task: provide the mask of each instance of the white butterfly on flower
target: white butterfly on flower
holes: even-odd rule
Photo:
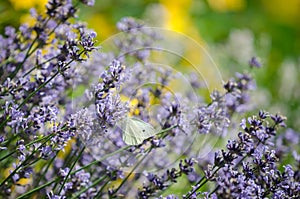
[[[147,123],[142,120],[132,117],[127,117],[124,123],[123,130],[123,141],[128,145],[137,145],[141,144],[144,140],[155,135],[157,132],[151,124]]]

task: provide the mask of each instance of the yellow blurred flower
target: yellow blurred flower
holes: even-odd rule
[[[98,14],[94,14],[93,17],[88,18],[87,20],[88,24],[90,24],[93,29],[97,32],[97,37],[102,41],[108,38],[113,35],[116,31],[115,27],[107,20],[107,16],[100,14],[96,13]]]
[[[239,11],[243,10],[246,6],[246,1],[244,0],[208,0],[208,3],[211,8],[216,11],[222,12],[233,11]]]
[[[197,29],[189,13],[193,5],[194,1],[190,0],[180,0],[174,1],[164,0],[160,0],[161,4],[165,7],[166,10],[164,27],[168,29],[182,33],[186,35],[181,38],[184,41],[181,41],[184,46],[180,46],[185,50],[181,53],[182,59],[179,67],[188,67],[194,71],[196,70],[191,67],[195,67],[206,79],[211,80],[208,86],[210,90],[217,88],[221,88],[220,82],[216,80],[216,71],[211,69],[216,67],[208,67],[215,63],[204,61],[206,60],[210,60],[209,55],[204,51],[205,44],[199,33],[202,31]]]
[[[21,16],[20,19],[20,23],[24,23],[30,26],[33,26],[35,23],[36,22],[34,18],[29,14],[25,14]]]
[[[17,183],[20,185],[25,185],[30,184],[32,183],[32,179],[30,175],[30,178],[20,178]],[[5,178],[9,176],[11,172],[12,171],[16,168],[10,167],[8,168],[6,168],[3,173],[4,174],[3,177],[5,177]]]
[[[45,9],[45,6],[48,0],[10,0],[11,3],[14,8],[14,9],[18,10],[25,9],[29,9],[33,7],[34,7],[40,10],[41,9]]]
[[[129,102],[130,112],[129,111],[129,116],[139,115],[139,109],[137,107],[138,103],[139,103],[137,98],[130,99],[126,96],[122,95],[120,97],[122,102]]]
[[[65,146],[63,150],[59,151],[59,154],[58,152],[57,157],[62,158],[60,159],[64,159],[66,156],[66,155],[70,154],[71,150],[72,150],[72,146],[75,142],[76,140],[74,139],[72,139],[68,141],[66,146]]]
[[[189,27],[193,27],[191,25],[191,22],[189,18],[189,14],[188,11],[191,5],[191,0],[179,0],[174,3],[174,1],[165,0],[161,0],[161,4],[165,6],[168,12],[167,13],[165,24],[165,27],[172,30],[180,32],[184,32],[188,31]]]
[[[262,3],[264,8],[274,19],[274,20],[290,25],[299,26],[300,12],[300,1],[298,0],[288,0],[290,1],[275,0],[271,1],[267,0],[263,0]]]
[[[15,10],[28,10],[32,8],[38,9],[37,10],[38,12],[43,13],[44,10],[45,12],[46,5],[48,1],[49,0],[8,0],[10,1],[12,5]],[[25,23],[29,25],[33,25],[35,21],[30,15],[28,11],[27,13],[23,15],[20,17],[20,21],[21,23]]]

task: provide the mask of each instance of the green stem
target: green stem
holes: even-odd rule
[[[61,179],[58,177],[54,179],[55,180],[49,181],[49,182],[42,185],[33,189],[28,192],[26,192],[26,193],[22,195],[17,197],[17,199],[27,198],[28,196],[37,191],[38,191],[43,188],[48,186],[49,185],[50,185],[55,182],[57,182]]]
[[[35,37],[27,51],[25,56],[21,63],[19,63],[16,69],[9,77],[12,79],[16,76],[18,72],[21,68],[22,66],[31,55],[39,48],[39,44],[32,50],[31,50],[33,47],[35,43],[38,39],[39,38],[39,34],[37,34],[36,37]],[[46,26],[50,19],[50,16],[45,22],[43,26],[44,27]],[[51,35],[58,26],[57,26],[49,33],[49,37]]]
[[[126,146],[112,153],[108,154],[104,156],[100,159],[82,167],[81,168],[76,170],[72,172],[71,173],[70,175],[74,174],[79,171],[89,167],[102,161],[109,157],[110,157],[131,147],[132,146]],[[52,180],[47,183],[40,186],[27,192],[24,194],[18,197],[17,199],[25,198],[32,194],[33,193],[40,190],[41,189],[55,182],[59,182],[57,181],[62,178],[59,177],[56,177],[56,178]]]
[[[151,150],[145,155],[144,156],[132,169],[129,173],[124,179],[118,187],[118,188],[114,190],[114,193],[117,193],[120,189],[125,183],[136,169],[143,161],[148,155],[149,153],[150,155]]]
[[[97,179],[99,180],[93,181],[95,182],[91,185],[87,187],[79,192],[74,196],[70,199],[73,199],[79,198],[80,195],[85,192],[89,189],[95,186],[106,178],[108,176],[102,176],[104,177]]]
[[[60,195],[61,191],[62,191],[64,186],[68,179],[71,174],[72,169],[76,166],[75,165],[81,156],[85,149],[85,147],[82,148],[82,149],[75,160],[70,168],[70,169],[61,186],[60,190],[58,191],[58,195]]]
[[[100,198],[101,196],[101,194],[103,190],[107,185],[110,181],[111,180],[107,180],[102,186],[94,197],[96,199]]]
[[[9,75],[9,78],[12,79],[16,76],[19,70],[20,70],[22,66],[28,58],[29,58],[31,54],[29,52],[33,46],[36,41],[37,41],[38,36],[38,34],[32,42],[28,49],[24,58],[17,66],[17,67],[14,71],[14,72]]]
[[[73,161],[76,157],[76,153],[78,153],[78,149],[76,149],[72,154],[72,150],[69,150],[71,151],[67,154],[63,154],[67,157],[65,158],[64,159],[64,166],[62,167],[69,167],[69,166]]]
[[[62,167],[62,168],[69,167],[69,161],[71,165],[72,162],[74,158],[76,162],[77,155],[76,157],[76,153],[78,153],[78,149],[76,149],[76,151],[71,155],[67,155],[67,157],[68,158],[64,159],[64,163]],[[58,185],[58,183],[57,183],[53,186],[52,190],[55,190]]]
[[[45,82],[42,84],[34,91],[29,94],[18,107],[17,109],[19,109],[33,96],[41,89],[52,80],[59,74],[59,71],[57,71],[54,75]]]
[[[107,158],[108,158],[114,155],[119,153],[132,147],[133,146],[126,146],[124,147],[119,149],[111,153],[104,156],[98,160],[92,162],[70,173],[70,175],[75,174],[77,172],[87,168],[93,165],[97,164],[101,162]],[[60,177],[56,177],[56,178],[49,182],[27,192],[24,194],[18,197],[17,199],[25,198],[32,194],[33,193],[55,182],[59,182],[57,181],[61,178]],[[166,132],[176,127],[177,126],[173,126],[173,127],[168,128],[161,131],[159,134]]]
[[[124,179],[118,187],[118,188],[114,190],[114,193],[117,193],[120,189],[125,183],[136,169],[143,161],[150,153],[153,148],[152,145],[146,152],[148,153],[145,155],[144,156],[132,169],[129,173]],[[157,134],[157,135],[161,135],[162,137],[167,136],[163,134],[177,127],[177,125],[176,125],[165,129],[164,129]]]
[[[172,126],[168,128],[162,130],[158,133],[155,135],[161,135],[168,131],[169,131],[177,127],[179,125],[175,125],[173,126]]]
[[[17,168],[12,171],[8,177],[3,180],[0,184],[0,187],[9,179],[22,167],[26,164],[24,163],[27,163],[40,148],[44,146],[43,145],[51,139],[51,137],[47,137],[49,138],[44,141],[46,142],[44,142],[35,150],[20,164]]]
[[[119,149],[109,154],[105,155],[101,158],[98,160],[92,162],[84,166],[77,170],[75,171],[77,172],[81,170],[85,169],[95,164],[97,164],[101,162],[107,158],[108,158],[114,155],[119,153],[120,152],[121,152],[130,148],[132,146],[126,146],[124,147]]]
[[[1,130],[3,126],[9,121],[10,117],[11,116],[6,116],[5,120],[0,124],[0,128]]]
[[[58,75],[60,72],[61,71],[57,71],[52,77],[37,88],[36,90],[29,94],[27,98],[23,100],[23,102],[19,105],[17,109],[20,109],[28,100],[42,88]],[[1,129],[6,123],[10,118],[10,116],[7,116],[5,120],[1,123],[0,128]],[[64,67],[66,67],[71,64],[74,60],[70,60]],[[83,50],[83,51],[79,53],[79,56],[85,52],[85,50]]]
[[[60,74],[60,73],[59,69],[54,75],[45,82],[39,86],[36,90],[29,94],[27,98],[23,100],[23,102],[19,105],[17,109],[19,109],[34,95],[41,89],[46,85],[52,80],[59,74]],[[70,65],[74,60],[70,60],[64,67],[66,67]],[[79,55],[79,56],[85,52],[85,50],[84,50],[80,52]]]
[[[39,34],[37,34],[35,38],[34,38],[27,51],[26,50],[26,54],[24,58],[21,63],[19,63],[16,69],[11,75],[8,76],[12,79],[16,76],[18,72],[21,68],[22,66],[26,61],[33,53],[37,48],[35,48],[32,52],[31,50],[37,40],[38,40]],[[43,26],[44,27],[45,27],[49,21],[51,19],[49,18],[48,17]]]
[[[185,198],[189,198],[197,191],[205,184],[210,180],[204,176],[196,183],[195,187],[196,186],[198,187],[196,188],[188,194]],[[219,172],[217,171],[223,167],[219,167],[213,172],[212,176],[214,176],[216,172]]]
[[[60,72],[61,71],[57,71],[52,77],[42,84],[34,91],[28,95],[26,99],[24,99],[22,103],[16,108],[19,109],[34,95],[47,84],[57,76]],[[0,126],[0,130],[3,127],[10,118],[10,117],[9,115],[6,119],[6,120],[3,121]],[[70,60],[64,67],[66,67],[71,64],[74,60]],[[80,55],[85,52],[84,50],[78,55]]]
[[[50,134],[48,135],[43,137],[36,140],[32,141],[29,143],[24,146],[27,147],[28,147],[32,145],[45,139],[49,139],[48,138],[53,136],[56,134]],[[17,149],[15,150],[1,158],[0,157],[0,162],[3,161],[3,160],[17,152],[18,151]]]
[[[17,108],[18,109],[19,109],[33,96],[41,89],[52,80],[61,72],[57,71],[54,75],[45,82],[39,86],[36,90],[30,93],[22,102]],[[5,120],[1,123],[0,128],[1,129],[6,123],[10,118],[10,116],[7,116]]]
[[[27,72],[22,76],[25,77],[31,73],[32,71],[41,66],[47,63],[52,60],[57,58],[58,56],[59,55],[55,56],[51,58],[50,58],[47,60],[33,67]]]
[[[35,187],[39,184],[42,179],[45,179],[46,174],[52,164],[55,159],[57,155],[57,152],[53,158],[51,158],[51,159],[48,163],[47,161],[47,166],[43,172],[41,173],[39,178],[35,181],[34,182],[34,186],[32,187]],[[45,166],[41,167],[44,168],[44,167]]]

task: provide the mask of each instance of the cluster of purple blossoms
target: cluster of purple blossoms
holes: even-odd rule
[[[76,68],[76,62],[80,63],[86,60],[86,56],[96,49],[94,40],[96,33],[89,31],[83,24],[73,24],[69,22],[75,15],[77,8],[72,3],[72,1],[66,1],[50,0],[46,7],[46,16],[37,14],[33,8],[30,13],[36,21],[35,25],[29,26],[26,24],[20,26],[18,30],[11,27],[6,27],[4,36],[0,36],[1,44],[0,48],[1,74],[0,97],[1,101],[0,124],[3,149],[1,159],[1,165],[5,168],[9,169],[9,175],[2,176],[1,185],[1,193],[10,193],[14,185],[20,186],[20,179],[30,179],[36,171],[36,167],[31,166],[36,162],[43,160],[50,160],[56,157],[59,151],[63,150],[69,141],[75,136],[76,128],[68,116],[73,111],[69,108],[72,101],[66,92],[75,85],[81,84],[81,75]],[[5,152],[15,144],[16,150]],[[83,2],[92,5],[92,1],[87,1]],[[61,107],[65,107],[64,111]],[[61,114],[65,111],[65,115]],[[15,159],[8,157],[15,157]]]
[[[124,108],[125,107],[122,103],[119,95],[117,92],[113,92],[112,89],[119,90],[122,82],[124,82],[126,77],[124,74],[125,67],[121,65],[120,61],[114,60],[108,68],[108,70],[102,73],[100,77],[100,83],[95,86],[95,101],[96,111],[100,124],[100,128],[104,129],[108,126],[112,126],[116,124],[116,120],[122,117],[126,111]]]
[[[142,188],[138,190],[138,198],[144,199],[152,197],[155,193],[160,191],[165,190],[172,184],[177,182],[177,178],[181,177],[183,174],[187,175],[195,170],[193,166],[195,162],[195,160],[191,159],[184,159],[186,160],[181,160],[179,164],[179,169],[171,168],[173,169],[167,169],[165,173],[160,177],[151,173],[145,175],[150,183],[149,185],[144,184]]]
[[[238,139],[233,140],[229,140],[226,146],[227,150],[216,151],[213,163],[206,168],[205,172],[205,176],[198,181],[190,192],[184,197],[189,198],[197,198],[198,195],[204,194],[210,198],[263,198],[267,197],[278,198],[299,198],[300,190],[299,176],[298,172],[293,170],[291,165],[285,165],[283,171],[278,167],[279,159],[276,155],[276,149],[273,143],[278,127],[285,127],[284,122],[285,118],[279,115],[270,115],[266,112],[260,111],[258,116],[249,117],[247,121],[243,120],[241,124],[243,131],[238,133]],[[197,192],[208,181],[214,182],[215,186],[211,192],[205,193]]]
[[[121,32],[114,42],[118,50],[95,54],[98,48],[95,43],[96,33],[87,29],[82,23],[73,23],[79,5],[69,0],[50,0],[46,7],[46,15],[38,15],[34,9],[30,11],[36,22],[33,26],[23,25],[17,30],[9,26],[0,38],[0,166],[0,196],[4,198],[26,198],[34,196],[46,196],[51,199],[68,198],[159,198],[174,199],[180,197],[170,193],[171,186],[185,182],[180,194],[186,198],[300,198],[300,154],[294,149],[299,145],[300,135],[290,128],[281,134],[279,127],[285,127],[284,117],[260,111],[259,114],[242,120],[240,132],[236,135],[229,133],[234,122],[233,116],[250,110],[250,91],[256,87],[251,75],[238,73],[224,85],[225,92],[214,91],[210,96],[210,101],[205,101],[199,94],[204,84],[196,74],[183,75],[192,88],[182,92],[172,85],[182,77],[172,68],[149,62],[152,52],[160,49],[156,42],[165,39],[157,32],[132,18],[123,18],[116,26]],[[153,126],[157,133],[137,145],[128,145],[123,141],[124,125],[121,121],[128,117],[135,117]],[[227,142],[226,149],[219,150],[206,161],[197,156],[199,152],[209,150],[216,146],[209,146],[212,142],[202,143],[208,139],[229,136],[235,137]],[[262,66],[255,57],[249,61],[250,68]],[[73,91],[83,86],[85,90],[73,98]],[[94,0],[79,0],[84,4],[90,6],[94,5]]]

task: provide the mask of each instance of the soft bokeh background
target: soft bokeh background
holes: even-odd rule
[[[298,85],[300,81],[300,0],[294,0],[285,1],[279,0],[179,0],[175,1],[165,0],[96,0],[96,5],[92,7],[80,7],[79,19],[87,22],[89,27],[95,30],[98,34],[99,43],[118,32],[115,27],[116,22],[123,17],[130,16],[141,19],[150,26],[156,26],[166,28],[183,33],[201,43],[205,42],[212,57],[218,64],[224,80],[230,77],[234,71],[242,72],[247,69],[247,61],[253,56],[257,56],[263,64],[263,69],[252,71],[256,79],[259,88],[255,98],[260,107],[273,112],[280,112],[288,117],[288,125],[296,129],[300,128],[300,90]],[[43,11],[47,0],[0,0],[0,30],[2,34],[6,25],[18,27],[20,23],[32,23],[28,9],[34,6],[39,11]]]

